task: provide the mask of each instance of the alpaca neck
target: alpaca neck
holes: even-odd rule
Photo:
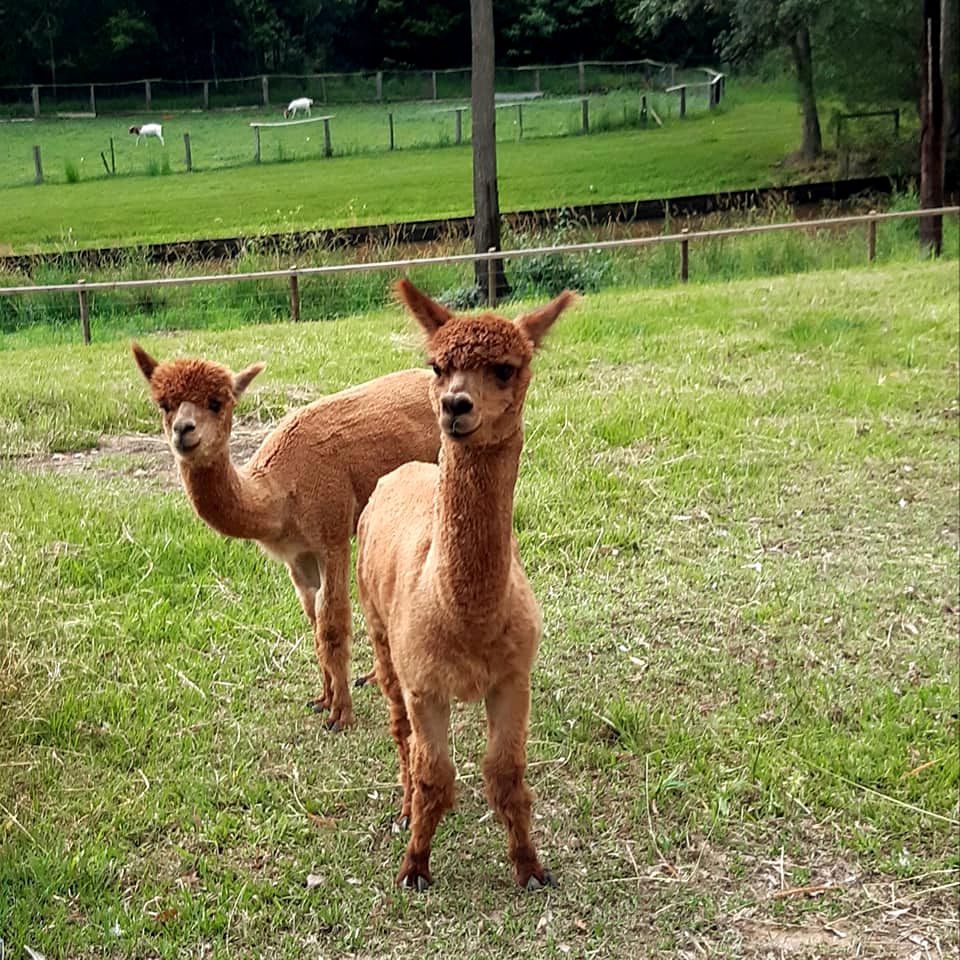
[[[228,452],[224,451],[223,455],[209,463],[194,467],[181,461],[179,471],[184,487],[198,515],[210,526],[225,536],[257,540],[269,539],[276,531],[267,502],[257,495],[250,480],[239,473],[231,460]]]
[[[513,558],[512,531],[514,491],[523,441],[521,429],[497,447],[476,449],[443,435],[439,463],[439,482],[435,500],[433,540],[440,588],[446,605],[469,618],[481,618],[490,615],[505,597]]]

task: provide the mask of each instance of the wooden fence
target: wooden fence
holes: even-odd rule
[[[73,292],[77,294],[81,330],[84,343],[91,343],[89,299],[92,293],[125,289],[156,288],[251,281],[284,280],[290,287],[291,319],[300,320],[300,297],[299,282],[301,278],[375,271],[393,271],[435,265],[521,259],[531,257],[642,247],[673,243],[679,246],[678,276],[682,283],[688,281],[692,242],[800,230],[813,231],[826,228],[845,228],[865,224],[867,228],[866,260],[875,260],[878,223],[885,221],[960,214],[960,205],[930,209],[880,213],[873,211],[867,214],[702,231],[683,230],[679,233],[647,237],[506,250],[491,249],[487,252],[315,267],[298,267],[254,272],[117,281],[86,282],[83,278],[74,283],[0,287],[0,297],[25,297],[54,293]],[[495,271],[490,270],[489,275],[488,304],[496,306]]]

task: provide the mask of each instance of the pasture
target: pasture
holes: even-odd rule
[[[331,736],[302,704],[317,688],[313,650],[285,572],[248,544],[223,539],[198,522],[181,491],[125,342],[31,346],[0,354],[0,483],[0,937],[11,956],[29,947],[49,957],[327,956],[824,957],[946,956],[956,949],[958,761],[957,275],[954,262],[890,264],[797,276],[593,294],[561,321],[534,367],[515,517],[522,558],[544,613],[545,632],[534,676],[529,752],[537,844],[561,886],[529,896],[512,888],[501,829],[488,815],[478,776],[484,725],[478,707],[454,710],[453,741],[461,802],[436,834],[433,889],[421,896],[392,887],[404,839],[391,835],[397,762],[379,692],[356,690],[357,727]],[[287,410],[327,391],[421,361],[413,326],[393,308],[327,323],[161,332],[143,339],[153,354],[201,353],[239,367],[262,358],[269,365],[238,409],[237,449],[244,452]],[[355,671],[372,657],[355,609]]]
[[[263,113],[187,114],[164,120],[165,147],[152,140],[137,147],[126,129],[133,117],[9,124],[0,129],[0,184],[20,184],[0,190],[4,208],[0,251],[9,253],[142,243],[175,239],[259,234],[277,231],[467,215],[473,210],[470,144],[439,147],[453,141],[454,117],[434,104],[394,106],[397,151],[387,152],[386,107],[338,107],[332,124],[333,158],[321,158],[322,123],[262,131],[262,164],[254,164],[250,119],[264,120]],[[503,211],[706,192],[786,182],[794,173],[781,167],[784,157],[796,148],[799,134],[795,105],[786,92],[759,88],[731,91],[723,105],[712,113],[694,112],[682,121],[670,119],[667,106],[664,128],[635,124],[639,94],[614,93],[592,101],[590,135],[571,135],[580,129],[580,102],[558,104],[546,101],[523,106],[524,138],[518,140],[515,107],[498,111],[500,204]],[[33,187],[32,143],[41,143],[47,182]],[[100,157],[114,136],[118,175],[107,178]],[[190,131],[194,173],[184,174],[182,132]],[[74,167],[75,182],[67,182],[67,165]],[[469,114],[464,116],[464,138],[469,139]]]

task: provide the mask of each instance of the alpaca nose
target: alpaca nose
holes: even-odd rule
[[[456,417],[470,413],[473,409],[474,405],[470,396],[464,392],[446,394],[441,399],[441,404],[445,413],[452,417]]]
[[[176,444],[179,446],[183,445],[185,436],[195,430],[196,424],[190,420],[181,420],[174,423],[172,428],[174,435]]]

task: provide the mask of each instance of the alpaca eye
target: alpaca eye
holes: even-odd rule
[[[215,398],[211,398],[208,403],[208,407],[211,412],[218,413],[221,409],[222,405],[221,401]]]
[[[434,373],[438,378],[442,375],[442,371],[439,365],[434,362],[431,366]]]
[[[511,378],[515,372],[515,368],[508,364],[499,364],[494,367],[494,375],[501,383],[507,383]]]

